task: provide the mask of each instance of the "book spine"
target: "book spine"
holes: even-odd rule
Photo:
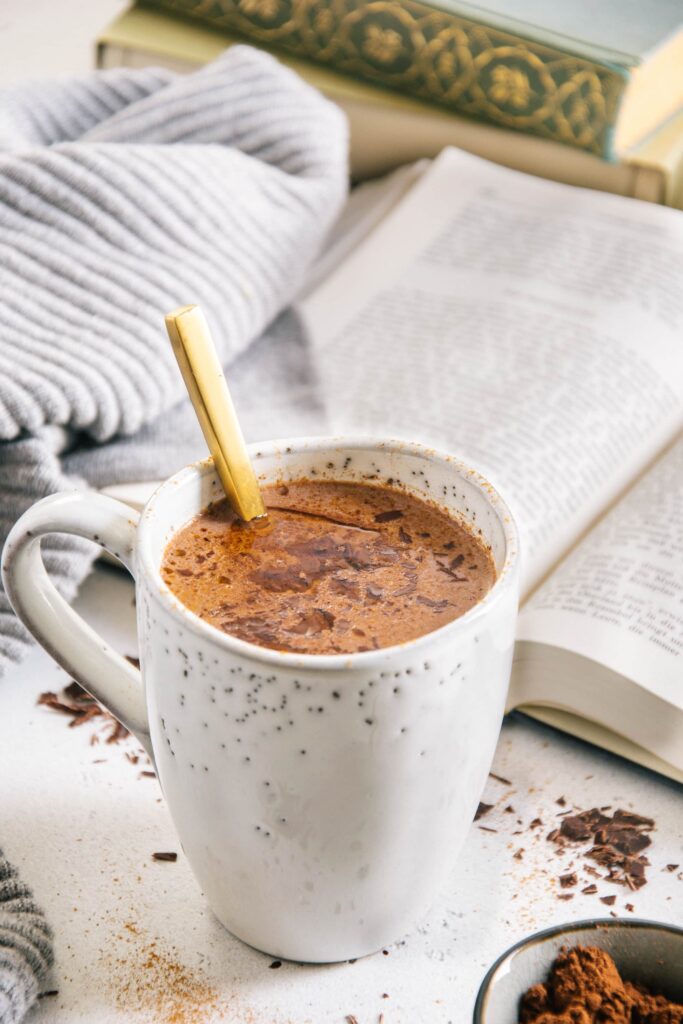
[[[376,82],[481,120],[557,141],[611,159],[613,130],[628,75],[624,69],[586,59],[413,0],[209,0],[146,0],[147,4],[201,20],[218,28],[236,31],[255,40],[329,66],[351,76]]]

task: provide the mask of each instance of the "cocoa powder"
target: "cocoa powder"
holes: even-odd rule
[[[523,996],[520,1003],[519,1024],[683,1024],[683,1006],[671,1002],[663,995],[655,995],[642,986],[622,979],[616,966],[609,954],[599,948],[578,946],[573,948],[564,948],[554,962],[547,982],[533,986]]]

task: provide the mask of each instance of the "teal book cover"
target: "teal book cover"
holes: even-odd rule
[[[192,17],[333,68],[354,77],[372,81],[481,120],[562,142],[610,159],[639,142],[683,104],[683,0],[580,0],[567,4],[536,0],[486,0],[480,3],[439,0],[429,3],[418,0],[145,0],[149,4]]]

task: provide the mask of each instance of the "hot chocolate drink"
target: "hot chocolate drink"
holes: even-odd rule
[[[216,628],[251,643],[279,650],[312,654],[348,654],[396,645],[430,632],[465,613],[484,597],[495,581],[496,571],[489,550],[470,528],[435,505],[389,486],[305,480],[262,488],[269,515],[265,525],[241,523],[224,500],[210,506],[175,534],[165,552],[161,570],[166,583],[185,606]]]

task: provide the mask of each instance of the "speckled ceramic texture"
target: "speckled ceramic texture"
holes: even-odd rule
[[[139,724],[145,713],[160,781],[184,850],[212,909],[227,928],[251,945],[282,958],[326,962],[361,956],[403,936],[427,910],[440,890],[467,833],[490,766],[502,718],[511,664],[518,591],[517,535],[505,504],[482,477],[453,458],[399,442],[317,439],[269,444],[250,451],[260,480],[271,482],[305,478],[377,482],[403,487],[462,515],[490,546],[500,575],[486,598],[465,615],[430,634],[396,647],[350,655],[300,655],[261,648],[217,631],[181,605],[161,579],[159,567],[165,546],[176,530],[222,492],[210,460],[183,471],[161,486],[142,513],[137,530],[122,519],[121,504],[104,498],[89,534],[110,549],[114,544],[137,578],[138,627],[146,709],[139,710],[119,658],[110,694],[81,654],[79,664],[22,603],[19,586],[14,588],[22,616],[49,650],[148,740]],[[79,533],[94,508],[81,509],[71,497],[58,518],[62,530],[72,515]],[[39,526],[46,533],[52,510],[46,508]]]
[[[546,980],[553,962],[563,946],[597,946],[611,955],[624,979],[645,985],[653,992],[666,995],[669,999],[683,1003],[683,929],[662,923],[632,919],[623,921],[609,918],[604,920],[587,920],[554,927],[530,936],[503,954],[486,975],[479,992],[474,1011],[473,1024],[518,1024],[520,998],[530,987]]]
[[[139,574],[139,627],[152,739],[161,781],[185,851],[215,913],[228,928],[249,943],[277,955],[315,962],[362,956],[401,936],[430,905],[454,860],[471,821],[492,757],[502,717],[512,649],[516,600],[514,538],[503,510],[485,483],[457,463],[408,446],[331,445],[327,442],[269,447],[254,452],[255,469],[263,481],[306,478],[386,482],[412,489],[464,514],[491,544],[502,578],[486,601],[469,615],[420,640],[399,647],[352,656],[299,656],[262,649],[224,636],[197,620],[173,599],[156,572],[165,544],[181,525],[221,492],[211,466],[188,471],[164,485],[142,517],[138,542],[148,561]]]

